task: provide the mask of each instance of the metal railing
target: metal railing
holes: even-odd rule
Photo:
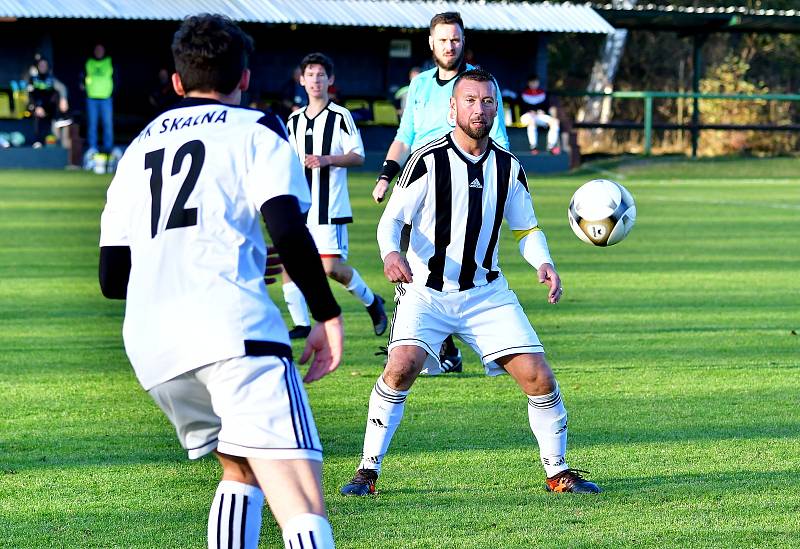
[[[692,156],[696,156],[699,135],[702,130],[750,130],[773,131],[800,131],[800,124],[705,124],[700,122],[700,109],[699,104],[701,100],[783,101],[800,102],[800,94],[763,94],[759,95],[743,94],[641,91],[593,92],[589,91],[550,92],[553,96],[571,97],[596,97],[618,99],[634,99],[643,101],[644,113],[642,122],[623,121],[607,123],[576,121],[572,124],[574,128],[639,129],[644,129],[644,141],[643,148],[645,156],[652,153],[653,129],[688,130],[692,135]],[[691,123],[685,124],[653,122],[653,103],[654,99],[691,99],[693,103]]]

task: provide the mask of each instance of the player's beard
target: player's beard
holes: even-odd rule
[[[491,128],[486,122],[484,119],[484,124],[478,128],[473,128],[470,124],[468,119],[467,124],[462,124],[461,120],[457,120],[457,123],[461,130],[471,138],[476,140],[480,140],[486,137],[490,134]]]
[[[454,70],[460,66],[463,60],[464,56],[464,50],[463,47],[459,55],[449,60],[449,62],[435,53],[433,55],[435,64],[440,68],[444,70]]]

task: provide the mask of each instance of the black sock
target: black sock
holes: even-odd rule
[[[454,342],[452,334],[445,339],[445,340],[442,346],[442,354],[449,356],[456,355],[458,350]]]

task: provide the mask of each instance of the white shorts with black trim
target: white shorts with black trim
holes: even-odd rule
[[[395,347],[403,345],[414,345],[422,348],[429,354],[422,373],[435,374],[442,373],[438,354],[446,336],[453,334],[469,345],[481,359],[487,375],[494,376],[507,373],[494,359],[513,354],[526,353],[543,353],[544,349],[513,291],[509,289],[506,279],[501,276],[489,284],[457,292],[440,292],[424,286],[413,284],[398,284],[395,291],[395,307],[389,339],[389,353]]]
[[[346,224],[335,224],[317,225],[309,224],[308,229],[314,241],[321,256],[340,256],[343,262],[347,260],[349,248],[348,230]]]
[[[322,448],[305,391],[297,369],[289,359],[273,356],[243,356],[214,363],[191,371],[151,388],[148,392],[174,425],[180,442],[190,459],[197,459],[216,449],[222,453],[235,456],[269,459],[293,459],[322,460]]]

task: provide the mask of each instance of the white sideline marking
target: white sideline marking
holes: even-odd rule
[[[624,174],[617,172],[600,168],[590,166],[586,166],[587,170],[608,176],[613,180],[624,180],[627,178]]]
[[[800,204],[791,204],[769,203],[758,202],[738,201],[714,200],[701,200],[689,198],[684,198],[661,196],[653,196],[649,198],[659,201],[668,202],[676,202],[697,203],[719,205],[746,206],[747,207],[758,207],[758,206],[776,209],[795,210],[800,210]]]

